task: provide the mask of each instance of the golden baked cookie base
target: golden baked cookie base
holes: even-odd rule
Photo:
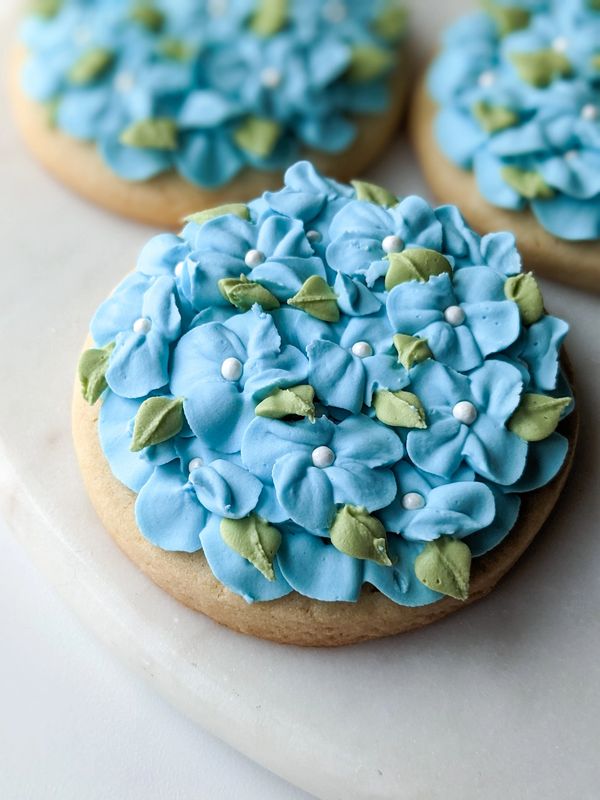
[[[433,127],[437,106],[430,96],[423,80],[414,95],[410,117],[410,124],[412,140],[428,184],[440,202],[458,205],[470,225],[482,235],[493,231],[508,230],[515,234],[525,267],[543,276],[587,290],[600,291],[600,240],[589,242],[573,242],[557,238],[548,232],[539,224],[530,210],[518,212],[498,208],[487,202],[480,193],[473,174],[454,165],[442,152],[437,144]]]
[[[265,191],[282,188],[283,171],[269,172],[246,168],[226,185],[213,189],[203,189],[185,180],[173,170],[146,181],[132,182],[121,179],[106,165],[94,144],[79,141],[49,125],[47,108],[24,95],[21,85],[21,74],[26,55],[24,47],[16,47],[12,55],[9,78],[11,102],[17,123],[29,148],[46,169],[70,188],[91,201],[105,207],[118,214],[160,227],[179,228],[185,216],[200,210],[234,202],[246,202],[258,197]],[[397,130],[405,103],[408,86],[406,57],[392,79],[392,106],[385,114],[357,117],[358,137],[350,148],[339,155],[307,150],[301,155],[313,162],[317,169],[325,175],[347,182],[359,175],[384,151]]]
[[[577,410],[562,423],[561,432],[569,439],[570,447],[564,466],[558,476],[547,486],[523,497],[519,521],[507,538],[489,554],[473,561],[470,597],[465,603],[448,597],[428,606],[410,608],[395,604],[374,588],[365,585],[358,603],[324,602],[309,599],[295,592],[279,600],[249,604],[219,583],[212,573],[202,552],[192,554],[166,552],[148,542],[137,529],[134,512],[135,494],[114,477],[100,446],[98,434],[99,402],[92,408],[84,401],[77,382],[74,392],[72,413],[74,442],[85,485],[94,507],[109,533],[127,556],[155,583],[185,605],[236,631],[277,642],[305,646],[340,646],[397,634],[427,625],[485,596],[514,564],[529,545],[550,513],[561,492],[572,463],[578,428]]]

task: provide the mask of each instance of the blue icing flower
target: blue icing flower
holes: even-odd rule
[[[537,322],[524,329],[518,341],[510,348],[509,353],[513,358],[518,359],[526,365],[532,389],[543,392],[555,389],[559,371],[559,358],[562,345],[569,329],[568,324],[558,318],[546,314]]]
[[[432,277],[427,282],[409,281],[392,288],[387,300],[388,315],[394,332],[417,336],[426,339],[430,349],[437,360],[459,371],[468,371],[480,365],[486,356],[506,349],[518,338],[521,326],[518,307],[515,303],[504,299],[504,279],[494,271],[483,267],[471,267],[457,271],[453,280],[446,274]]]
[[[366,507],[370,512],[388,505],[395,496],[396,488],[393,474],[388,468],[402,457],[403,449],[401,441],[393,431],[362,415],[354,415],[337,424],[324,417],[319,418],[313,423],[305,421],[294,423],[257,418],[247,427],[242,444],[242,463],[264,482],[273,482],[279,502],[292,520],[309,531],[316,533],[326,532],[332,523],[337,505],[346,503]]]
[[[484,555],[499,545],[509,534],[517,522],[521,503],[520,497],[516,494],[509,494],[503,493],[502,488],[488,483],[484,483],[493,494],[495,507],[495,515],[493,520],[490,524],[462,539],[469,547],[473,558]]]
[[[416,607],[433,603],[441,599],[442,595],[428,588],[416,578],[414,563],[424,546],[423,542],[411,542],[398,535],[390,534],[387,541],[387,550],[393,563],[392,567],[383,566],[371,561],[365,562],[364,573],[364,581],[372,585],[394,602],[404,606]]]

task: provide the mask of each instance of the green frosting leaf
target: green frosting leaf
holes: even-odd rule
[[[110,356],[115,346],[114,341],[102,348],[95,348],[89,349],[83,352],[80,358],[78,366],[78,374],[81,386],[83,396],[87,403],[94,405],[107,387],[107,384],[105,375],[108,368]]]
[[[280,306],[278,299],[267,289],[257,282],[249,281],[246,276],[240,275],[239,279],[232,278],[218,280],[218,286],[220,291],[224,298],[241,311],[248,311],[256,302],[266,311],[274,310]]]
[[[330,530],[331,543],[340,551],[354,558],[365,560],[370,560],[382,565],[391,566],[392,564],[387,552],[387,541],[385,528],[379,520],[369,514],[365,508],[345,504],[338,512]]]
[[[282,419],[289,416],[307,417],[313,423],[315,419],[314,390],[311,385],[301,385],[285,389],[276,389],[255,407],[255,415],[275,419]]]
[[[91,82],[102,75],[112,65],[114,58],[114,53],[104,48],[98,47],[87,50],[79,57],[71,67],[68,73],[68,77],[71,83],[79,85],[83,85]]]
[[[393,66],[394,60],[393,56],[389,51],[374,45],[358,45],[352,48],[350,64],[347,73],[348,81],[356,83],[369,82],[379,77]]]
[[[128,146],[147,149],[172,150],[177,149],[177,128],[174,120],[164,117],[158,117],[138,121],[133,123],[122,132],[119,138],[121,144]]]
[[[249,222],[250,214],[248,205],[237,203],[226,204],[208,209],[186,216],[184,221],[202,225],[212,219],[231,214]]]
[[[433,355],[429,347],[426,339],[403,334],[396,334],[393,338],[393,342],[398,354],[398,360],[407,370],[419,363],[433,357]]]
[[[509,57],[522,80],[538,88],[545,88],[557,78],[568,78],[572,73],[572,66],[565,54],[549,48],[533,52],[515,53],[510,53]]]
[[[392,207],[398,204],[398,198],[391,192],[385,188],[372,183],[355,180],[351,182],[356,192],[357,199],[361,201],[367,201],[375,203],[385,207]]]
[[[374,33],[384,39],[392,42],[400,39],[405,35],[408,25],[408,14],[407,9],[400,5],[397,0],[388,0],[388,3],[375,19],[372,26]]]
[[[530,171],[514,166],[504,166],[501,170],[501,175],[507,184],[522,196],[528,199],[549,199],[554,197],[555,193],[554,189],[548,185],[540,174],[532,170]]]
[[[340,314],[337,302],[337,296],[324,279],[319,276],[310,276],[305,282],[299,291],[286,302],[292,306],[300,309],[312,316],[326,322],[339,322]]]
[[[239,520],[223,518],[220,527],[220,533],[223,540],[228,546],[252,564],[268,581],[275,581],[275,576],[273,565],[273,560],[281,544],[281,535],[278,529],[272,526],[257,515],[253,514],[250,516]]]
[[[180,432],[184,424],[183,403],[183,398],[151,397],[144,401],[140,407],[135,417],[132,441],[130,448],[132,452],[138,452],[147,447],[159,444],[172,438]]]
[[[493,133],[513,126],[517,124],[519,120],[519,115],[513,110],[503,106],[494,106],[482,99],[473,105],[473,114],[483,129],[489,133]]]
[[[598,53],[591,57],[590,62],[591,60],[591,65],[592,69],[600,71],[600,53]],[[600,9],[600,4],[599,6],[599,11]]]
[[[600,11],[600,0],[587,0],[587,4],[590,9],[596,11]]]
[[[57,15],[63,4],[63,0],[34,0],[31,4],[31,13],[34,15],[49,19]]]
[[[288,19],[288,0],[258,0],[256,10],[250,21],[250,29],[259,36],[266,37],[270,37],[277,33],[287,25]]]
[[[281,134],[281,125],[274,120],[253,116],[248,116],[245,120],[234,132],[233,137],[236,143],[241,149],[254,155],[260,158],[266,158],[271,155],[276,146]]]
[[[515,6],[499,6],[492,0],[482,0],[483,7],[492,18],[497,26],[501,36],[505,36],[515,31],[526,28],[529,24],[531,16],[530,12],[522,8]]]
[[[429,588],[440,593],[464,601],[469,597],[470,570],[472,557],[469,547],[463,542],[448,536],[442,536],[435,540],[428,542],[415,561],[415,574],[419,581]]]
[[[525,273],[516,275],[507,279],[504,285],[504,292],[507,299],[517,303],[523,323],[528,326],[533,324],[542,318],[544,314],[544,303],[542,295],[538,285],[532,273]]]
[[[533,442],[544,440],[554,432],[559,423],[562,411],[571,403],[571,398],[556,398],[540,394],[526,393],[522,396],[520,404],[508,422],[508,429],[526,441]]]
[[[425,411],[418,397],[411,392],[401,391],[394,392],[387,390],[379,390],[374,393],[373,405],[377,418],[386,425],[397,427],[423,429],[427,428]]]
[[[130,16],[133,21],[138,23],[150,31],[157,32],[161,30],[165,22],[165,15],[158,9],[149,3],[140,2],[135,5],[131,11]]]
[[[451,274],[452,270],[450,263],[445,257],[436,251],[423,248],[410,248],[398,253],[392,253],[387,256],[390,266],[385,278],[385,288],[388,292],[397,285],[406,281],[415,280],[425,282],[432,276],[446,273]]]
[[[182,62],[191,58],[194,52],[193,48],[186,42],[180,39],[170,37],[162,38],[158,45],[158,52],[166,58],[173,60]]]

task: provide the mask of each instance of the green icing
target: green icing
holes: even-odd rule
[[[135,417],[132,441],[130,448],[132,452],[138,452],[147,447],[159,444],[172,438],[180,432],[184,424],[183,398],[151,397],[144,401],[140,407]]]
[[[426,339],[403,334],[396,334],[393,338],[393,342],[398,354],[398,360],[407,370],[419,363],[433,357],[433,355],[429,347]]]
[[[268,581],[275,581],[275,576],[273,565],[273,560],[281,544],[281,535],[278,529],[272,526],[254,514],[241,520],[223,518],[220,525],[220,533],[223,540],[228,546],[252,564]]]
[[[256,10],[250,21],[250,27],[253,32],[262,37],[270,37],[277,33],[287,25],[288,19],[288,0],[258,0]]]
[[[114,58],[114,53],[104,48],[98,47],[87,50],[79,57],[71,67],[68,73],[68,77],[71,83],[79,85],[83,85],[91,82],[102,75],[112,65]]]
[[[55,128],[57,125],[57,119],[61,98],[59,97],[55,97],[43,104],[47,114],[47,120],[48,124],[51,128]]]
[[[514,166],[505,166],[501,168],[501,175],[506,183],[522,196],[530,200],[537,199],[549,199],[554,197],[555,193],[554,189],[548,185],[540,174],[532,170],[527,170]]]
[[[185,61],[192,57],[194,50],[188,43],[180,39],[169,37],[164,37],[158,44],[158,52],[166,58],[177,61]]]
[[[571,402],[571,398],[556,398],[539,394],[527,393],[522,396],[520,404],[508,422],[508,429],[528,442],[537,442],[545,439],[554,432],[560,420],[561,413]]]
[[[308,418],[311,422],[315,422],[314,389],[309,385],[301,385],[285,389],[276,389],[256,406],[255,415],[275,419],[283,419],[289,416]]]
[[[526,28],[529,24],[531,16],[530,12],[522,8],[515,6],[499,6],[492,0],[482,0],[482,5],[495,22],[501,35],[505,36],[515,31]]]
[[[281,125],[274,120],[253,116],[248,116],[245,120],[234,132],[233,137],[237,145],[243,150],[250,153],[259,158],[266,158],[271,155],[276,146],[281,134]]]
[[[340,314],[336,294],[323,278],[319,276],[310,276],[296,294],[286,302],[290,305],[300,309],[312,316],[326,322],[339,322]]]
[[[517,303],[523,323],[527,325],[533,324],[542,318],[544,314],[544,303],[542,295],[538,285],[532,273],[524,273],[513,276],[507,279],[504,285],[504,292],[507,299]]]
[[[381,390],[374,392],[373,405],[377,418],[386,425],[397,427],[423,429],[427,428],[425,411],[419,399],[415,394],[405,391],[394,392],[387,390]]]
[[[600,0],[587,0],[587,4],[590,9],[596,11],[600,11]]]
[[[430,277],[444,273],[451,274],[452,270],[450,263],[445,257],[436,251],[423,248],[410,248],[398,253],[392,253],[387,256],[390,266],[385,277],[385,289],[389,291],[398,284],[412,280],[427,281]]]
[[[63,0],[33,0],[30,7],[32,14],[38,16],[49,19],[57,15],[63,4]]]
[[[348,81],[356,83],[360,83],[372,81],[379,77],[393,66],[394,60],[394,56],[387,50],[371,44],[354,46],[351,52],[351,59],[347,73]]]
[[[513,110],[503,106],[494,106],[483,100],[475,103],[473,107],[473,114],[483,129],[491,134],[515,125],[519,122],[519,115]]]
[[[415,574],[419,581],[429,588],[440,593],[464,601],[469,597],[470,570],[472,557],[469,547],[463,542],[448,536],[442,536],[435,540],[428,542],[415,561]]]
[[[370,560],[382,565],[391,566],[392,564],[387,552],[387,542],[385,528],[379,520],[369,514],[365,508],[345,504],[338,512],[330,530],[331,543],[340,551],[354,558],[365,560]]]
[[[165,15],[159,9],[148,3],[140,2],[135,5],[131,11],[130,15],[132,20],[138,23],[150,31],[157,32],[161,30],[165,22]]]
[[[351,182],[356,192],[357,199],[361,201],[367,201],[375,203],[385,207],[392,207],[398,205],[398,198],[391,192],[385,188],[375,184],[362,181],[355,180]]]
[[[569,77],[572,73],[572,67],[568,59],[564,54],[550,48],[532,52],[514,53],[508,54],[521,79],[537,88],[545,88],[555,79]]]
[[[95,348],[89,349],[83,352],[80,358],[78,366],[78,374],[84,399],[91,405],[94,405],[107,387],[106,377],[105,377],[108,366],[111,353],[115,346],[114,341],[102,348]]]
[[[250,212],[247,205],[239,203],[226,204],[208,209],[186,216],[184,221],[202,225],[212,219],[231,214],[249,222],[250,218]]]
[[[177,129],[175,121],[166,117],[157,117],[134,122],[121,133],[119,140],[123,145],[141,148],[164,150],[177,150]]]
[[[375,19],[372,26],[374,33],[382,38],[392,42],[400,39],[405,35],[408,25],[408,11],[395,0],[388,0],[387,4]]]
[[[590,61],[592,69],[600,71],[600,53],[598,53],[591,57]]]
[[[218,281],[218,287],[222,295],[233,305],[241,311],[248,311],[256,302],[266,311],[274,310],[280,306],[278,299],[267,289],[259,283],[250,281],[245,275],[240,275],[239,279],[232,278],[228,279],[222,279]]]

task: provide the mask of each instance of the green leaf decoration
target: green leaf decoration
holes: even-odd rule
[[[590,9],[596,11],[600,11],[600,0],[587,0],[587,4]]]
[[[185,217],[185,221],[201,225],[213,219],[230,214],[238,217],[249,222],[250,218],[250,212],[247,205],[238,203],[232,204],[226,204],[192,214]]]
[[[357,83],[362,83],[372,81],[379,77],[384,73],[390,70],[394,63],[394,57],[392,53],[385,49],[372,45],[359,45],[352,48],[350,64],[347,73],[347,77],[350,82]]]
[[[319,276],[310,276],[296,294],[286,302],[290,305],[300,309],[312,316],[326,322],[339,322],[340,314],[336,294],[323,278]]]
[[[184,422],[183,403],[183,398],[157,397],[150,397],[142,403],[135,417],[132,441],[130,448],[131,452],[138,452],[149,446],[156,445],[166,441],[177,435],[181,431]]]
[[[355,190],[357,200],[362,201],[367,201],[375,203],[387,208],[398,205],[398,198],[391,192],[385,188],[368,182],[353,180],[351,183]]]
[[[288,22],[288,0],[258,0],[256,11],[252,17],[250,23],[250,29],[259,36],[266,37],[270,37],[274,35],[284,28]]]
[[[469,547],[463,542],[448,536],[443,536],[427,543],[422,551],[415,560],[415,574],[419,581],[429,588],[440,593],[463,601],[467,599],[469,595],[470,572],[472,556]]]
[[[280,137],[282,128],[280,124],[274,120],[253,116],[248,116],[242,124],[234,131],[233,138],[237,145],[243,150],[250,153],[259,158],[266,158],[271,155],[275,148]]]
[[[275,576],[273,565],[273,560],[281,544],[281,535],[278,529],[272,526],[255,514],[239,520],[225,518],[221,521],[220,532],[223,541],[232,549],[252,564],[268,581],[275,581]]]
[[[144,149],[177,150],[177,128],[174,120],[164,117],[158,117],[138,121],[133,123],[122,132],[119,138],[120,143],[124,145]]]
[[[165,21],[165,15],[157,8],[149,3],[140,2],[133,7],[130,14],[132,20],[152,32],[158,32],[163,28]]]
[[[509,57],[522,80],[538,88],[544,88],[548,86],[557,78],[569,78],[573,72],[571,64],[565,54],[549,48],[527,53],[510,53]]]
[[[415,394],[405,391],[394,392],[387,390],[379,390],[374,393],[373,405],[377,418],[386,425],[397,427],[423,429],[427,428],[425,411],[419,399]]]
[[[31,13],[36,16],[39,16],[46,19],[50,19],[57,15],[63,4],[63,0],[34,0],[31,4]]]
[[[494,133],[513,126],[519,122],[519,115],[513,110],[503,106],[495,106],[483,100],[474,104],[473,109],[473,113],[482,128],[489,133]]]
[[[513,32],[526,28],[529,24],[531,16],[530,12],[522,8],[515,6],[498,5],[492,0],[482,0],[483,7],[495,22],[501,36],[505,36]]]
[[[240,274],[240,278],[222,279],[218,281],[218,287],[224,298],[241,311],[248,311],[256,302],[266,311],[274,310],[280,306],[278,299],[267,289],[257,282],[249,281],[246,276]]]
[[[393,342],[398,354],[398,361],[408,370],[417,364],[434,357],[429,347],[426,339],[403,334],[396,334],[393,338]]]
[[[388,0],[386,7],[381,11],[374,21],[372,27],[375,34],[383,39],[393,42],[400,40],[406,34],[408,26],[408,13],[406,8],[399,4],[398,0]]]
[[[171,60],[183,62],[191,58],[194,53],[194,49],[186,42],[180,39],[169,37],[164,37],[158,44],[157,48],[159,53],[166,58]]]
[[[50,100],[45,102],[44,105],[46,112],[47,116],[47,120],[49,127],[53,128],[57,128],[57,122],[59,106],[60,106],[61,98],[58,96]]]
[[[289,416],[308,418],[311,422],[315,422],[314,389],[309,385],[301,385],[285,389],[277,389],[268,396],[256,406],[255,415],[273,419],[283,419]]]
[[[591,68],[594,70],[600,71],[600,53],[593,56],[592,56],[590,60],[591,64]],[[599,5],[599,9],[600,11],[600,7]]]
[[[501,175],[505,182],[523,197],[531,200],[536,199],[549,199],[554,197],[555,193],[554,189],[548,185],[540,174],[532,170],[527,170],[514,166],[504,166],[501,170]]]
[[[83,85],[90,83],[99,77],[112,66],[114,58],[114,54],[105,48],[97,47],[88,50],[81,55],[71,67],[68,73],[68,78],[72,84]]]
[[[345,504],[338,512],[330,530],[331,542],[338,550],[354,558],[373,561],[382,565],[391,566],[392,562],[387,552],[387,541],[385,528],[379,520],[369,514],[365,508]]]
[[[436,251],[423,248],[410,248],[398,253],[392,253],[387,256],[390,266],[385,278],[385,288],[388,292],[397,285],[410,280],[417,280],[425,282],[432,276],[446,273],[451,275],[452,269],[450,263],[445,257]]]
[[[533,324],[542,318],[544,314],[544,303],[542,295],[538,285],[532,273],[525,273],[513,276],[507,279],[504,285],[504,292],[507,299],[517,303],[523,324],[528,326]]]
[[[558,425],[562,412],[571,402],[571,397],[556,398],[545,395],[530,393],[525,393],[522,397],[520,404],[508,422],[507,428],[526,441],[533,442],[544,440],[553,433]]]
[[[108,367],[111,354],[115,346],[114,341],[102,348],[95,348],[89,349],[83,352],[80,358],[78,366],[78,375],[80,382],[83,396],[87,403],[94,405],[107,387],[106,377],[105,377]]]

